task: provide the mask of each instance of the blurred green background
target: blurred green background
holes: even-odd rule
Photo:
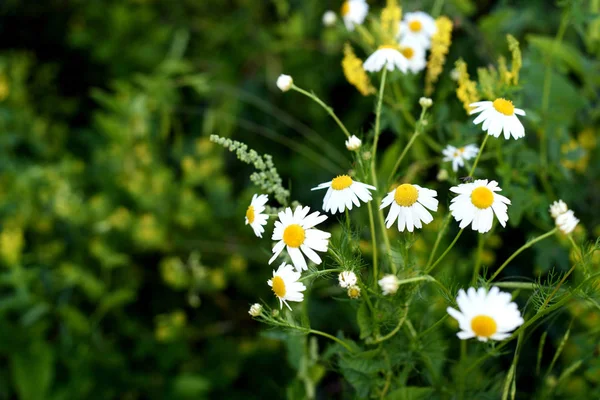
[[[263,332],[246,312],[257,299],[273,300],[266,282],[269,276],[269,240],[260,242],[244,224],[244,213],[254,189],[248,179],[252,170],[208,140],[211,133],[244,141],[257,151],[270,153],[295,199],[317,207],[319,199],[308,189],[346,170],[351,162],[335,123],[310,100],[293,93],[283,94],[274,85],[279,73],[291,74],[298,85],[314,91],[333,107],[353,132],[366,132],[372,124],[373,98],[363,97],[345,81],[340,65],[346,33],[341,24],[326,30],[320,21],[325,9],[339,10],[340,1],[306,0],[2,0],[0,10],[0,399],[280,399],[303,382],[306,337],[278,340],[277,332]],[[600,30],[595,1],[549,2],[446,0],[441,11],[455,22],[453,45],[434,100],[436,139],[463,139],[471,129],[448,74],[455,60],[462,56],[472,69],[490,64],[507,51],[505,35],[510,33],[520,40],[524,56],[522,103],[535,127],[548,131],[552,192],[569,203],[583,223],[578,239],[599,234],[597,138]],[[489,264],[510,254],[538,227],[552,227],[545,207],[555,198],[528,194],[531,182],[525,175],[535,162],[536,128],[528,130],[530,148],[513,148],[514,168],[495,172],[515,199],[504,247],[488,249]],[[350,307],[336,308],[325,287],[310,306],[314,323],[329,332],[357,333]],[[548,242],[525,256],[531,269],[517,274],[535,277],[551,268],[568,269],[569,251]],[[318,398],[351,398],[351,392],[335,371],[332,359],[325,359],[320,368],[329,370],[319,385]],[[407,125],[391,111],[384,118],[384,128],[396,134],[382,137],[382,149],[391,148],[392,137],[405,142]],[[550,103],[544,112],[538,111],[543,76],[547,62],[553,63]],[[561,50],[548,61],[548,46],[568,14]],[[600,381],[600,367],[573,384],[585,390]],[[404,11],[431,10],[435,1],[402,1]],[[420,77],[406,99],[406,107],[416,116]],[[437,166],[425,169],[424,178],[435,181]],[[336,148],[322,157],[325,141]],[[321,143],[306,141],[311,134],[320,136]],[[372,8],[382,7],[385,1],[370,1]]]

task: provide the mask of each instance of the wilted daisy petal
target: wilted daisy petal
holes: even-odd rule
[[[282,308],[283,302],[291,311],[291,308],[287,302],[288,301],[300,302],[304,300],[304,295],[302,292],[306,290],[306,286],[302,283],[298,281],[301,275],[300,272],[296,272],[291,265],[285,263],[285,262],[280,265],[277,271],[273,270],[273,278],[267,281],[268,284],[272,289],[275,295],[280,301],[280,308]]]
[[[378,283],[382,291],[383,295],[394,295],[397,291],[399,287],[399,283],[398,279],[395,275],[389,274],[379,280]]]
[[[458,321],[460,330],[457,335],[460,339],[464,340],[475,337],[479,340],[485,342],[489,340],[504,340],[510,336],[510,332],[524,323],[517,306],[512,300],[510,293],[501,292],[497,287],[492,287],[488,293],[485,288],[476,289],[471,287],[467,292],[461,289],[456,300],[459,310],[450,307],[446,308],[449,315]]]
[[[245,224],[251,226],[254,231],[255,235],[262,238],[262,234],[264,231],[264,225],[266,225],[269,215],[262,213],[265,209],[265,205],[268,200],[268,195],[263,194],[258,196],[255,193],[252,198],[251,203],[247,209],[245,217]]]
[[[494,192],[501,191],[496,181],[484,180],[477,180],[471,183],[461,184],[450,188],[451,191],[459,195],[451,200],[450,210],[456,221],[460,223],[459,227],[462,229],[471,224],[473,230],[483,233],[488,232],[492,226],[494,213],[502,226],[504,227],[508,219],[507,208],[507,204],[511,204],[509,199]]]
[[[355,273],[351,271],[342,271],[338,276],[339,286],[343,288],[345,288],[356,285],[357,281],[357,277]]]
[[[273,249],[274,256],[269,260],[269,265],[280,255],[285,247],[294,265],[298,272],[309,269],[308,268],[304,255],[316,264],[320,264],[322,260],[316,252],[326,252],[328,248],[328,241],[331,235],[329,233],[313,228],[317,225],[327,219],[327,215],[321,215],[317,210],[308,216],[311,208],[307,207],[298,206],[293,212],[289,207],[279,213],[279,220],[275,222],[274,231],[271,239],[277,241]]]
[[[402,233],[406,228],[409,232],[413,232],[415,228],[421,229],[423,225],[431,222],[434,218],[428,210],[437,211],[438,203],[436,191],[411,184],[402,184],[387,194],[387,196],[381,202],[380,210],[391,205],[390,210],[386,218],[386,228],[390,228],[395,221],[398,220],[398,230]]]
[[[345,141],[345,144],[348,150],[353,151],[354,151],[358,150],[361,146],[362,142],[359,138],[354,135],[353,134],[350,138]]]
[[[341,175],[328,182],[323,183],[310,190],[328,189],[323,201],[323,210],[330,213],[342,212],[347,209],[351,210],[353,206],[359,207],[361,201],[365,203],[373,199],[369,190],[377,190],[373,186],[352,180],[348,175]]]
[[[510,139],[511,135],[515,140],[525,136],[524,128],[517,115],[525,116],[525,112],[521,109],[515,108],[512,102],[503,98],[499,98],[493,101],[483,101],[470,104],[470,107],[474,108],[470,113],[471,115],[480,113],[472,123],[477,124],[482,123],[482,130],[497,138],[503,131],[505,140]]]

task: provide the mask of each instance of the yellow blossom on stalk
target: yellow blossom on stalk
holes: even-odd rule
[[[375,89],[372,85],[368,76],[363,68],[363,61],[355,55],[350,44],[346,43],[344,49],[344,58],[342,61],[343,72],[348,82],[354,86],[364,96],[366,96],[375,93]]]
[[[572,169],[580,173],[585,172],[589,163],[590,156],[589,152],[581,146],[575,139],[571,139],[568,143],[561,145],[561,152],[566,158],[562,159],[561,163],[565,168]]]
[[[520,50],[519,43],[512,35],[508,34],[507,36],[508,46],[512,56],[512,60],[511,71],[505,71],[502,76],[505,83],[508,84],[517,85],[519,80],[519,72],[521,68],[522,64],[522,59]]]
[[[9,95],[10,91],[8,80],[6,76],[3,72],[0,72],[0,101],[3,101]]]
[[[458,59],[455,64],[455,68],[458,74],[458,85],[456,92],[458,98],[462,103],[468,115],[473,108],[469,105],[479,101],[480,99],[475,82],[471,80],[467,71],[467,65],[462,59]]]
[[[387,0],[386,7],[382,10],[381,15],[381,27],[383,39],[384,42],[393,41],[397,37],[400,20],[402,19],[402,9],[398,5],[396,0]]]
[[[429,96],[433,93],[434,85],[437,81],[442,71],[451,42],[451,38],[453,25],[451,20],[447,17],[443,16],[436,19],[437,32],[432,36],[430,54],[427,66],[425,94]]]
[[[596,147],[597,143],[595,133],[593,128],[589,127],[581,131],[578,135],[578,142],[581,147],[587,150],[592,150]]]

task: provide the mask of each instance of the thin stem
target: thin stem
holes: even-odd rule
[[[474,285],[479,274],[482,262],[482,253],[484,245],[485,239],[484,240],[484,235],[479,235],[478,237],[478,241],[477,256],[474,270],[473,271],[473,275],[471,280],[471,284]]]
[[[328,106],[320,99],[313,93],[308,92],[292,84],[291,90],[292,89],[312,99],[323,108],[325,109],[328,114],[332,117],[344,133],[349,139],[351,135],[348,130],[340,120],[334,112],[332,108]]]
[[[481,156],[483,152],[485,146],[490,135],[486,134],[484,139],[479,149],[477,156],[469,173],[469,176],[473,176],[473,174],[475,170]]]
[[[308,329],[310,330],[308,332],[328,338],[336,342],[341,345],[345,348],[351,353],[353,353],[354,352],[352,348],[346,343],[340,339],[334,336],[324,332],[312,329]]]
[[[493,281],[512,260],[522,252],[536,243],[542,240],[555,234],[558,228],[555,228],[550,231],[530,241],[524,245],[512,254],[498,269],[491,277],[488,282]]]
[[[428,270],[429,267],[432,263],[436,253],[438,247],[441,241],[441,239],[448,225],[451,218],[451,214],[449,213],[448,213],[442,226],[442,227],[438,233],[437,237],[432,250],[429,257],[425,270]]]
[[[464,230],[465,229],[461,229],[457,234],[454,239],[449,246],[435,262],[431,267],[424,272],[428,273],[436,267],[438,263],[440,263],[446,255],[453,247]]]
[[[375,288],[377,286],[378,272],[378,252],[376,239],[376,235],[374,223],[374,219],[372,206],[371,202],[368,203],[369,219],[370,228],[371,234],[372,243],[373,275],[373,284]]]
[[[514,289],[518,289],[533,290],[537,289],[538,285],[536,283],[520,282],[497,282],[493,285],[501,288]]]
[[[440,15],[442,9],[445,2],[445,0],[436,0],[432,8],[431,15],[434,18]]]
[[[404,311],[402,316],[399,321],[396,327],[386,335],[375,338],[370,344],[373,344],[380,343],[389,339],[393,337],[402,327],[408,315],[409,303],[408,301],[407,303],[405,303],[403,307],[402,307]]]
[[[351,238],[351,225],[349,213],[348,209],[346,208],[345,210],[346,222],[348,233],[348,234]]]

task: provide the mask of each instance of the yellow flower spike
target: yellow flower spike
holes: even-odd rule
[[[363,61],[355,55],[350,44],[346,43],[344,49],[344,58],[342,61],[342,66],[344,74],[348,82],[354,86],[364,96],[366,96],[375,93],[375,88],[373,87],[367,74],[363,68]]]
[[[398,34],[398,30],[400,21],[402,17],[402,9],[398,5],[396,0],[387,0],[386,7],[382,10],[381,15],[381,27],[383,39],[384,42],[393,41],[395,40]]]
[[[470,104],[480,101],[480,97],[475,82],[471,80],[467,71],[467,65],[462,59],[458,59],[455,64],[456,71],[458,72],[458,85],[456,92],[458,98],[462,103],[468,115],[472,109],[470,106]]]
[[[517,85],[519,80],[519,72],[522,66],[522,58],[519,43],[512,35],[508,34],[507,36],[508,46],[512,56],[512,61],[511,70],[508,77],[509,79],[506,80],[506,83],[511,83],[508,81],[512,80],[512,85]]]
[[[433,36],[431,40],[431,47],[430,54],[427,65],[427,69],[425,81],[425,95],[429,96],[433,93],[434,85],[437,81],[442,71],[451,42],[451,38],[453,26],[452,21],[447,17],[443,16],[436,19],[437,32]]]
[[[578,134],[577,141],[581,147],[587,150],[592,150],[596,147],[597,143],[596,136],[593,128],[587,127]]]

